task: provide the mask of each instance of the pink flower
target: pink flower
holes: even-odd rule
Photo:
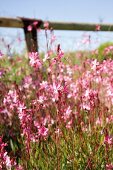
[[[51,43],[52,43],[56,40],[56,36],[54,35],[52,35],[51,39]]]
[[[26,76],[23,81],[23,87],[25,88],[29,88],[30,86],[31,84],[32,86],[32,77],[30,76]]]
[[[44,28],[48,29],[49,27],[49,22],[45,21],[47,22],[44,22]]]
[[[106,170],[112,170],[113,168],[113,164],[107,164],[106,166]]]
[[[38,129],[38,133],[39,137],[41,137],[46,138],[48,135],[48,128],[44,127],[45,126],[40,126]]]
[[[16,91],[17,90],[9,90],[8,94],[5,96],[3,102],[6,107],[10,106],[8,107],[13,110],[15,106],[16,107],[18,104],[18,95]]]
[[[69,129],[72,127],[72,119],[66,124],[66,128]]]
[[[29,53],[30,65],[35,68],[38,69],[40,69],[42,67],[42,63],[40,59],[39,58],[39,54],[36,52],[31,52],[33,53]]]
[[[112,45],[107,47],[104,49],[105,56],[106,55],[107,55],[111,53],[113,53],[113,46]]]
[[[95,30],[98,31],[100,31],[101,27],[100,25],[96,25],[96,26]]]
[[[96,123],[95,121],[96,125],[102,125],[102,120],[99,118],[97,118]]]
[[[24,170],[24,169],[21,165],[17,165],[19,166],[16,166],[16,170]]]
[[[43,103],[46,101],[46,96],[42,95],[43,96],[39,96],[38,101],[38,102],[42,104]]]
[[[55,130],[55,134],[59,136],[58,137],[62,134],[61,129],[57,128]]]
[[[44,62],[49,59],[50,59],[50,56],[54,53],[52,52],[54,51],[50,50],[45,54],[44,60],[43,58],[43,62]]]
[[[60,45],[61,44],[58,44],[57,49],[57,59],[59,60],[64,56],[64,52],[61,50]]]
[[[69,106],[64,113],[63,117],[65,122],[66,121],[68,120],[66,119],[69,119],[72,112],[71,107]]]
[[[42,89],[46,89],[48,86],[48,82],[46,81],[42,81],[42,83],[40,83],[40,88]]]
[[[107,135],[106,137],[105,135],[104,143],[111,145],[113,142],[113,141],[112,137],[111,137]]]
[[[84,35],[82,42],[82,44],[90,44],[91,42],[91,36],[89,35]]]
[[[35,27],[38,25],[38,21],[34,21],[33,24]]]
[[[99,64],[99,61],[98,63],[96,59],[92,61],[91,64],[91,68],[94,72]]]
[[[59,96],[59,92],[62,88],[60,84],[56,84],[54,81],[53,84],[51,88],[52,92],[52,100],[53,102],[58,101]]]
[[[32,26],[30,24],[27,28],[28,31],[32,31]]]
[[[4,142],[3,144],[2,137],[0,137],[0,169],[2,170],[5,166],[7,170],[8,169],[11,169],[13,165],[14,167],[16,164],[14,161],[10,159],[10,158],[5,150],[5,146],[7,146],[6,142],[5,144]]]
[[[26,111],[26,105],[25,107],[24,103],[19,103],[18,106],[18,110],[19,114],[22,114],[25,109]],[[21,119],[21,118],[20,117],[20,119]]]

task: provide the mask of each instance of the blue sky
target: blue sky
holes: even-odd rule
[[[113,23],[113,0],[0,0],[0,16],[4,16],[15,17],[19,16],[22,17],[27,17],[40,19],[44,20],[55,21],[61,21],[78,22],[82,22],[97,23],[101,22],[106,23]],[[64,37],[64,39],[68,38],[68,40],[70,36],[70,42],[68,42],[68,46],[71,41],[71,37],[75,36],[76,37],[80,37],[83,33],[84,32],[73,31],[75,32],[67,31],[56,31],[56,35],[58,35],[58,37]],[[95,33],[96,38],[102,39],[103,35],[109,38],[113,39],[113,34],[111,33],[101,33],[97,36]],[[20,30],[11,31],[11,29],[5,30],[7,29],[1,29],[0,27],[0,33],[13,34],[13,32],[16,32],[16,35],[19,31]],[[63,39],[62,42],[64,41]]]
[[[104,21],[105,22],[109,22],[113,23],[113,0],[0,0],[0,15],[3,16],[11,16],[15,17],[18,16],[33,17],[40,18],[44,20],[67,21],[82,22],[98,22],[101,17]]]

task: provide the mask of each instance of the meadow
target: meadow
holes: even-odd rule
[[[81,51],[64,54],[59,44],[56,49],[47,48],[46,54],[40,54],[37,52],[30,52],[27,58],[23,55],[9,58],[0,52],[0,170],[113,170],[113,43],[107,43],[92,51]]]

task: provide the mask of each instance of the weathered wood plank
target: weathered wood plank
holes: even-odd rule
[[[23,28],[24,26],[22,20],[19,18],[10,18],[0,17],[0,27],[6,27],[19,28]]]
[[[113,31],[113,24],[102,24],[94,23],[96,24],[92,23],[76,23],[72,22],[74,23],[66,22],[49,22],[50,26],[51,27],[55,30],[74,30],[89,31],[95,31],[96,26],[99,25],[100,25],[100,29],[101,27],[100,31]],[[21,18],[10,18],[0,17],[0,27],[11,27],[20,28],[24,28],[24,24]],[[44,29],[43,26],[44,21],[36,19],[24,18],[30,21],[31,22],[37,21],[41,21],[40,28]]]
[[[100,25],[100,31],[113,31],[113,24],[100,24],[96,23],[98,24],[94,23],[96,24],[92,23],[76,23],[62,22],[49,22],[51,27],[55,30],[73,30],[88,31],[94,31],[96,30],[96,26],[99,25]]]

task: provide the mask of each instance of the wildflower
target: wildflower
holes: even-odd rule
[[[66,128],[69,129],[72,127],[72,119],[66,124]]]
[[[40,96],[39,97],[37,101],[41,104],[44,103],[45,99],[46,101],[46,96],[42,95]]]
[[[106,55],[107,55],[111,53],[113,53],[113,46],[112,45],[107,47],[104,49],[105,56]]]
[[[43,25],[45,29],[48,29],[49,27],[49,22],[45,21],[47,22],[44,22],[44,25]]]
[[[41,137],[46,138],[48,134],[48,128],[44,127],[45,126],[40,126],[38,129],[38,133],[39,137]]]
[[[99,61],[98,63],[96,59],[92,61],[91,64],[91,68],[94,72],[99,64]]]
[[[100,25],[96,25],[96,26],[95,30],[98,31],[100,31],[101,27]]]
[[[38,21],[34,21],[33,23],[33,27],[34,25],[35,27],[38,25]]]
[[[57,128],[55,130],[55,134],[59,136],[58,137],[62,134],[61,129]]]
[[[18,104],[18,96],[16,90],[9,90],[8,94],[5,96],[3,101],[4,105],[8,107],[9,105],[9,108],[13,110],[15,106],[16,107]]]
[[[24,169],[21,165],[17,165],[16,168],[16,170],[24,170]]]
[[[89,35],[84,35],[82,42],[82,44],[90,44],[91,42],[91,36]]]
[[[62,88],[60,84],[56,84],[54,81],[53,84],[51,88],[52,92],[53,92],[52,97],[53,95],[52,100],[53,102],[58,101],[59,97],[59,92]]]
[[[30,76],[26,76],[23,81],[23,87],[25,88],[29,88],[30,86],[31,84],[32,86],[32,77]]]
[[[57,47],[57,59],[59,60],[64,56],[64,52],[61,50],[60,45],[60,43]]]
[[[19,114],[22,114],[25,109],[26,111],[26,105],[25,107],[24,103],[19,102],[18,106],[18,110]]]
[[[111,145],[113,142],[113,141],[112,137],[111,137],[107,135],[106,137],[105,135],[104,143],[107,144]]]
[[[95,121],[96,125],[102,125],[102,120],[99,118],[97,118],[96,123]]]
[[[66,122],[67,118],[68,120],[70,116],[72,111],[70,106],[69,106],[64,113],[63,117]]]
[[[32,26],[30,24],[27,28],[27,29],[29,32],[32,31]]]
[[[113,168],[113,164],[107,164],[106,166],[106,170],[112,170]]]
[[[42,89],[46,89],[48,86],[48,82],[46,81],[42,81],[42,83],[40,83],[40,88]]]
[[[52,52],[54,51],[50,50],[45,54],[44,60],[43,58],[43,62],[44,62],[49,59],[50,59],[50,56],[54,53]]]
[[[5,144],[4,142],[3,144],[2,137],[0,137],[0,169],[4,169],[4,168],[7,169],[11,169],[11,167],[15,165],[16,163],[12,160],[10,158],[5,150],[5,146],[7,146],[6,142]],[[12,164],[13,162],[13,165]],[[7,168],[5,168],[5,167],[6,167]]]
[[[51,40],[51,44],[56,40],[56,36],[54,35],[52,35]]]
[[[35,68],[38,69],[40,69],[42,67],[42,63],[40,59],[39,58],[39,54],[36,52],[31,52],[33,53],[29,53],[30,65]]]

